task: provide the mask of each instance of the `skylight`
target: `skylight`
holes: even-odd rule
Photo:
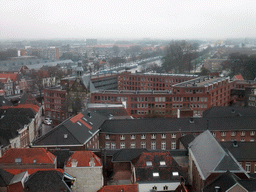
[[[164,161],[160,161],[160,165],[163,166],[167,165],[166,164],[166,162]]]
[[[153,175],[153,177],[159,177],[159,172],[154,172]]]
[[[152,166],[152,161],[146,161],[146,166]]]

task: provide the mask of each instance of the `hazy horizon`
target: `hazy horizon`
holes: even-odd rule
[[[176,1],[172,0],[152,1],[135,0],[123,1],[114,0],[106,1],[102,0],[86,1],[78,0],[74,1],[62,0],[47,1],[37,0],[25,0],[21,1],[15,0],[10,1],[2,1],[0,9],[0,27],[0,40],[17,39],[85,39],[89,38],[106,39],[139,39],[143,38],[160,39],[214,39],[237,38],[255,38],[256,25],[255,21],[256,15],[256,1],[250,0],[241,1],[241,0],[214,1],[204,0],[184,0]]]

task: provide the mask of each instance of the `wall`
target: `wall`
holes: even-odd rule
[[[98,167],[65,167],[64,170],[74,177],[76,178],[76,180],[73,186],[72,190],[78,192],[84,192],[82,191],[90,192],[94,192],[100,189],[103,185],[103,179],[102,170],[102,166]]]

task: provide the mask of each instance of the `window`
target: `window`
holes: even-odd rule
[[[116,144],[115,143],[111,143],[111,149],[116,149]]]
[[[122,142],[120,144],[120,149],[124,149],[125,148],[125,144],[126,143]]]
[[[176,134],[174,132],[172,135],[172,138],[176,138]]]
[[[235,136],[236,134],[237,133],[233,131],[232,133],[231,131],[231,136]]]
[[[146,161],[146,166],[152,166],[152,161]]]
[[[146,139],[146,135],[144,134],[142,134],[141,137],[141,139]]]
[[[110,135],[105,135],[105,139],[110,139]]]
[[[131,135],[131,139],[134,140],[135,139],[135,135]]]
[[[241,136],[245,136],[245,131],[242,131],[241,134]]]
[[[163,185],[163,190],[168,190],[168,186],[166,184],[164,187]]]
[[[157,142],[153,141],[151,143],[151,149],[154,150],[156,149],[156,143]]]
[[[242,138],[241,141],[242,142],[244,142],[246,140]]]
[[[250,142],[254,142],[255,140],[254,139],[250,139]]]
[[[165,166],[166,164],[166,162],[164,161],[160,161],[160,166]]]
[[[250,134],[252,136],[256,135],[255,134],[255,131],[251,131]]]
[[[175,176],[179,176],[179,173],[177,172],[172,172],[172,175]]]
[[[166,138],[166,134],[161,134],[161,138],[164,139]]]
[[[214,132],[212,132],[212,134],[215,138],[216,137],[216,133]]]
[[[250,173],[251,171],[251,163],[250,162],[246,162],[246,166],[245,169],[247,173]]]
[[[125,136],[123,135],[121,135],[120,138],[121,140],[125,140]]]
[[[146,142],[141,142],[141,148],[146,148]]]
[[[176,149],[176,141],[172,141],[171,144],[171,149]]]
[[[151,137],[151,139],[156,139],[156,134],[152,134]]]
[[[105,145],[106,150],[107,149],[110,149],[110,143],[108,141]]]
[[[226,132],[221,132],[221,136],[226,136]]]
[[[162,141],[161,144],[161,148],[162,150],[166,150],[166,141]]]
[[[157,190],[157,187],[155,186],[151,188],[154,190]]]
[[[131,148],[136,148],[136,146],[135,142],[132,142],[131,144]]]

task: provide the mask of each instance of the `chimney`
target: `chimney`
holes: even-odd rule
[[[215,186],[215,191],[218,192],[220,191],[220,187],[219,186]]]
[[[77,167],[77,165],[78,161],[76,159],[72,159],[71,162],[71,167]]]
[[[95,160],[93,156],[91,156],[89,164],[89,166],[94,167],[95,165]]]

